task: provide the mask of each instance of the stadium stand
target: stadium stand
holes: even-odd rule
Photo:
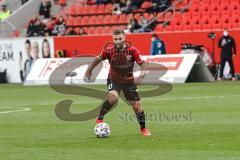
[[[66,35],[69,27],[77,31],[79,27],[84,29],[87,34],[109,34],[115,28],[120,28],[127,29],[132,16],[139,22],[140,18],[140,15],[144,15],[151,27],[150,28],[155,32],[176,32],[195,31],[218,30],[225,28],[232,29],[240,29],[240,20],[239,16],[240,12],[240,0],[225,1],[215,0],[172,0],[171,3],[174,7],[164,12],[150,12],[153,5],[152,0],[147,0],[143,1],[140,7],[131,11],[130,13],[113,13],[114,7],[114,1],[102,1],[106,3],[97,4],[95,0],[72,0],[70,4],[65,0],[53,0],[56,2],[53,7],[56,6],[61,6],[61,11],[56,14],[51,15],[57,18],[62,15],[66,22]],[[52,26],[53,22],[49,21],[44,24],[48,31],[54,28],[48,26]],[[31,19],[25,25],[26,30]],[[133,32],[143,32],[143,30],[137,30]],[[180,3],[173,3],[178,2]]]
[[[106,3],[102,4],[96,4],[96,2],[92,1],[77,0],[73,0],[71,4],[63,9],[60,13],[54,16],[56,17],[63,16],[66,22],[67,26],[67,28],[71,28],[72,27],[75,29],[79,27],[83,27],[85,31],[91,31],[87,34],[103,34],[110,33],[113,29],[118,27],[123,28],[127,28],[128,23],[129,23],[132,16],[138,21],[140,20],[140,15],[144,15],[144,16],[148,21],[152,19],[158,15],[158,14],[153,13],[149,13],[148,9],[152,7],[152,2],[151,0],[143,1],[140,7],[133,10],[129,13],[115,14],[113,14],[113,9],[114,3],[110,2],[112,1],[107,1]],[[158,19],[158,23],[160,24],[164,20],[164,16],[162,19]],[[58,4],[62,5],[62,3],[66,4],[65,2],[59,1],[58,0]],[[177,7],[181,9],[181,5],[184,5],[184,3]],[[111,29],[105,32],[105,28]],[[48,26],[52,22],[48,22],[50,23],[45,25]],[[168,15],[167,13],[166,16]]]
[[[118,27],[122,28],[126,28],[130,20],[132,14],[138,22],[142,13],[148,21],[156,19],[156,26],[152,26],[155,32],[171,32],[205,30],[217,30],[225,28],[234,29],[240,28],[239,16],[240,12],[240,1],[238,0],[231,1],[231,3],[227,0],[228,1],[212,0],[184,0],[176,4],[176,8],[174,8],[174,11],[171,9],[163,14],[162,12],[157,13],[153,12],[149,12],[149,8],[153,6],[152,0],[147,0],[142,3],[140,8],[134,10],[130,13],[113,14],[113,9],[114,3],[97,4],[93,0],[89,1],[79,0],[73,0],[71,4],[63,9],[59,14],[55,15],[56,17],[63,16],[66,22],[68,28],[73,27],[73,29],[81,27],[89,34],[106,34],[110,33],[113,29]],[[58,3],[63,6],[66,6],[66,0],[59,0]],[[105,28],[109,29],[107,32]],[[173,5],[174,0],[172,2]]]

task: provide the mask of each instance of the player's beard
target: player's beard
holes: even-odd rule
[[[124,41],[123,43],[119,43],[115,44],[117,50],[123,50],[124,46]]]

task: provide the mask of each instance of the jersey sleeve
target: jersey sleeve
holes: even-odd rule
[[[103,51],[98,55],[98,57],[100,60],[104,60],[107,59],[107,52]]]
[[[135,48],[133,54],[133,56],[137,64],[140,65],[144,62],[141,58],[140,53],[140,51],[139,50]]]

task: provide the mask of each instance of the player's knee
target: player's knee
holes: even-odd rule
[[[114,92],[113,93],[109,93],[108,98],[108,100],[111,105],[115,105],[113,104],[117,103],[118,99],[118,94]]]
[[[117,103],[118,99],[118,97],[114,96],[109,96],[108,98],[109,104],[113,105]]]

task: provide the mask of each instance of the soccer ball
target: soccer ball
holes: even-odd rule
[[[94,131],[95,135],[99,138],[105,138],[109,136],[110,134],[110,128],[108,124],[106,123],[100,123],[96,125],[94,129]]]

